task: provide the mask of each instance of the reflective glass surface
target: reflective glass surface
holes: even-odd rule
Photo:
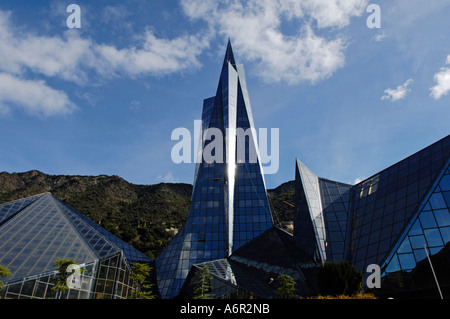
[[[130,263],[146,263],[151,262],[150,258],[144,254],[128,244],[85,216],[59,200],[54,198],[58,203],[61,210],[68,216],[72,223],[83,236],[88,239],[91,246],[95,251],[98,257],[103,258],[115,253],[120,249]]]
[[[250,124],[250,119],[244,99],[243,93],[239,85],[238,90],[237,122],[236,127],[241,129],[249,134],[245,138],[237,141],[236,146],[237,150],[236,154],[237,158],[235,171],[234,208],[233,250],[237,249],[250,240],[254,238],[272,226],[272,219],[263,176],[259,160],[255,153],[256,147],[255,138],[250,130],[252,127]],[[239,158],[238,154],[240,150],[244,150],[245,157]]]
[[[323,217],[323,212],[319,184],[319,178],[307,168],[307,167],[297,159],[296,164],[296,205],[294,219],[294,236],[299,246],[312,256],[319,262],[326,262],[326,253],[325,248],[326,238],[325,225]]]
[[[273,280],[283,274],[288,275],[296,281],[297,294],[309,294],[315,285],[307,281],[306,276],[310,270],[314,269],[315,263],[299,249],[295,245],[292,235],[274,226],[244,245],[233,253],[230,257],[194,265],[182,290],[192,295],[192,287],[196,284],[195,274],[206,265],[210,268],[208,272],[212,275],[211,288],[215,298],[247,298],[251,297],[258,298],[272,298],[276,297],[277,284]]]
[[[49,192],[9,203],[0,206],[4,216],[8,215],[0,225],[0,264],[8,268],[11,272],[11,276],[4,280],[5,288],[2,294],[8,298],[53,298],[54,294],[51,290],[56,274],[55,260],[60,259],[73,259],[87,271],[83,272],[81,289],[70,289],[60,298],[125,298],[131,288],[128,282],[129,272],[129,262],[150,262],[150,259],[94,223],[78,212],[54,197]],[[95,296],[93,282],[98,283]]]
[[[351,185],[344,184],[320,178],[319,181],[325,226],[326,234],[326,251],[327,259],[335,261],[340,261],[344,259],[345,248],[345,244],[347,237],[347,226],[349,214],[349,204]]]
[[[450,240],[450,170],[448,164],[441,178],[429,197],[425,200],[425,204],[418,214],[411,222],[412,226],[403,239],[392,257],[387,261],[385,271],[387,274],[399,271],[410,271],[414,269],[419,262],[426,258],[427,249],[429,254],[433,255],[441,251]]]
[[[74,228],[60,209],[58,204],[51,195],[47,193],[41,196],[30,205],[17,214],[0,228],[0,264],[10,269],[12,275],[8,277],[8,281],[12,281],[19,278],[50,271],[55,268],[54,263],[57,258],[74,259],[80,263],[85,263],[92,262],[98,258],[90,247],[86,245],[85,241]]]
[[[363,181],[352,186],[319,178],[297,159],[296,166],[296,191],[294,225],[294,236],[299,247],[315,257],[321,256],[320,261],[339,261],[343,259],[351,261],[358,269],[365,271],[369,264],[387,265],[386,272],[395,272],[401,270],[412,270],[425,256],[424,244],[432,255],[437,253],[448,243],[450,235],[448,206],[450,202],[449,168],[445,166],[450,157],[450,135],[439,141]]]
[[[349,256],[354,265],[363,270],[370,264],[377,264],[381,266],[418,210],[425,196],[432,186],[447,160],[450,152],[450,136],[441,140],[420,151],[358,184],[353,189],[353,208],[352,235],[349,247]],[[412,263],[412,255],[402,257],[404,265]],[[424,240],[420,236],[414,239],[415,245],[421,245]],[[440,198],[436,195],[435,200],[441,204]],[[423,222],[432,222],[428,220]]]
[[[163,298],[173,298],[178,294],[192,265],[228,257],[233,251],[271,227],[272,220],[259,159],[251,164],[248,157],[249,151],[249,144],[256,137],[250,136],[245,144],[240,144],[233,138],[228,138],[229,130],[238,128],[247,129],[253,124],[242,66],[236,66],[230,44],[228,44],[217,90],[216,96],[204,100],[202,118],[202,133],[199,145],[203,154],[202,161],[196,165],[193,190],[189,215],[185,225],[156,259],[156,269],[159,292]],[[237,154],[239,148],[247,157],[241,163]],[[223,136],[217,136],[212,132],[219,132]],[[209,160],[206,156],[213,156],[213,161]]]
[[[14,201],[3,204],[0,205],[0,226],[4,223],[10,218],[23,209],[42,196],[42,194],[38,194],[40,195],[37,195]]]

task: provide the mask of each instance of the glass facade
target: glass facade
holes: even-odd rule
[[[192,265],[227,257],[234,251],[272,226],[272,218],[267,197],[264,179],[256,145],[256,134],[249,129],[254,129],[243,67],[236,65],[230,43],[228,43],[216,96],[203,100],[202,129],[199,150],[202,160],[196,166],[191,204],[188,218],[185,225],[156,259],[156,269],[159,292],[162,298],[172,298],[178,295]]]
[[[321,196],[323,208],[324,224],[327,239],[325,247],[326,255],[334,261],[340,261],[344,259],[345,245],[347,237],[349,210],[349,204],[351,185],[336,182],[320,178],[319,183],[321,192]]]
[[[296,189],[294,223],[295,238],[299,246],[304,248],[317,262],[324,262],[326,259],[325,245],[327,240],[325,230],[324,218],[319,186],[319,178],[307,168],[304,164],[297,160],[296,165]]]
[[[382,267],[383,275],[400,272],[411,272],[426,256],[425,246],[432,256],[442,251],[450,240],[450,178],[449,173],[450,135],[363,181],[355,185],[348,185],[317,177],[304,164],[297,160],[296,165],[296,195],[294,229],[294,236],[299,246],[318,261],[339,261],[344,259],[352,262],[359,269],[364,272],[369,264],[376,264]]]
[[[82,271],[80,277],[80,284],[81,288],[71,288],[62,293],[58,297],[56,292],[51,290],[55,284],[57,276],[57,271],[52,271],[38,275],[21,278],[13,282],[8,281],[4,288],[0,293],[3,298],[10,299],[52,299],[56,298],[61,299],[124,299],[128,297],[133,289],[130,280],[130,269],[129,265],[123,257],[123,253],[119,253],[106,259],[88,264],[81,264],[80,268]]]
[[[149,258],[94,223],[81,214],[57,199],[49,193],[46,193],[0,205],[0,264],[11,270],[11,275],[4,282],[6,286],[2,293],[6,298],[47,298],[55,296],[50,288],[54,285],[54,280],[57,273],[55,263],[56,259],[71,259],[76,261],[84,271],[82,275],[82,289],[69,289],[61,298],[121,298],[128,294],[129,284],[129,262],[152,262]]]
[[[450,149],[449,137],[440,141],[386,169],[355,186],[353,196],[353,230],[349,254],[353,263],[363,270],[369,264],[377,264],[381,266],[394,245],[396,244],[413,217],[418,211],[420,206],[423,202],[426,194],[432,186],[448,158]]]
[[[405,231],[405,236],[399,243],[398,247],[387,261],[384,270],[388,274],[400,271],[410,271],[414,269],[418,263],[426,258],[425,247],[431,255],[435,255],[445,248],[446,244],[450,242],[450,167],[448,163],[443,173],[439,178],[436,186],[424,202],[424,204],[417,215],[411,220],[409,229]]]
[[[307,295],[316,290],[314,280],[309,280],[308,277],[314,277],[316,273],[316,263],[297,247],[291,234],[274,226],[244,245],[227,258],[212,261],[193,265],[182,289],[183,294],[192,296],[195,286],[199,281],[197,273],[207,265],[211,276],[211,293],[217,299],[230,299],[260,298],[269,299],[276,298],[278,284],[275,279],[282,275],[288,275],[297,282],[296,293],[300,295]]]

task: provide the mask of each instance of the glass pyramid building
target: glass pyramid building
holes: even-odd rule
[[[196,167],[193,190],[189,215],[186,223],[176,236],[155,260],[159,292],[162,298],[172,298],[177,296],[191,268],[195,264],[228,257],[237,249],[268,229],[273,225],[259,154],[256,144],[256,137],[243,65],[236,65],[230,42],[228,44],[215,97],[206,98],[203,103],[201,140],[199,144],[199,154],[201,158]],[[211,155],[215,160],[209,160],[206,155]]]
[[[150,259],[146,256],[90,220],[49,193],[44,193],[0,205],[0,264],[11,270],[11,276],[4,280],[5,286],[1,293],[7,298],[53,298],[52,288],[57,271],[55,264],[56,259],[70,259],[76,261],[84,271],[81,278],[81,289],[69,289],[61,298],[78,298],[82,299],[97,298],[125,298],[132,288],[129,283],[130,263],[151,263]]]
[[[380,265],[384,280],[396,275],[396,285],[390,284],[393,289],[405,289],[407,285],[416,289],[427,285],[410,280],[418,272],[417,267],[423,264],[429,252],[432,258],[438,255],[449,257],[450,227],[450,135],[403,160],[355,185],[348,185],[318,177],[301,162],[296,159],[296,192],[294,222],[294,236],[296,243],[318,262],[348,260],[364,273],[370,264]],[[428,264],[428,284],[434,285]]]

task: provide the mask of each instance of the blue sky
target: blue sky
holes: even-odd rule
[[[356,0],[204,1],[197,0],[165,1],[21,1],[1,0],[0,11],[0,171],[21,172],[36,169],[48,174],[87,175],[118,175],[132,183],[151,184],[162,182],[193,182],[194,164],[175,164],[171,159],[171,149],[177,142],[171,140],[171,132],[180,126],[193,130],[194,120],[200,119],[203,99],[215,95],[227,39],[231,39],[236,61],[244,65],[256,128],[279,128],[280,167],[276,174],[266,175],[267,188],[273,188],[294,178],[295,157],[299,159],[319,176],[347,183],[366,178],[450,134],[450,3],[446,1],[375,1]],[[81,7],[81,28],[69,29],[65,20],[70,14],[65,9],[73,2]],[[369,28],[366,22],[371,13],[365,9],[372,3],[380,7],[381,28]]]

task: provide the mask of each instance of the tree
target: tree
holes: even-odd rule
[[[277,290],[276,292],[277,298],[282,299],[293,299],[298,297],[296,293],[296,283],[291,276],[283,274],[278,277],[277,280],[280,286]]]
[[[134,288],[131,293],[128,299],[153,299],[156,297],[152,293],[151,289],[153,285],[148,282],[147,280],[152,269],[148,264],[138,263],[133,263],[130,277],[132,285]]]
[[[51,289],[52,291],[57,293],[56,294],[55,299],[60,299],[63,292],[64,292],[70,288],[67,285],[67,278],[70,276],[67,274],[67,270],[68,266],[73,265],[78,265],[75,260],[67,259],[57,259],[55,262],[55,266],[57,267],[58,271],[55,282],[55,284]]]
[[[199,281],[195,284],[194,291],[194,299],[211,299],[215,296],[212,294],[208,294],[211,290],[211,286],[210,281],[212,278],[211,273],[210,275],[209,265],[205,265],[199,272]]]
[[[345,260],[340,262],[326,262],[320,266],[318,276],[319,293],[323,295],[353,295],[360,291],[362,286],[363,276],[362,272],[357,269],[351,264]]]
[[[10,270],[7,268],[1,265],[0,266],[0,278],[3,277],[9,277],[11,274]],[[3,290],[4,285],[3,281],[0,280],[0,291]]]

